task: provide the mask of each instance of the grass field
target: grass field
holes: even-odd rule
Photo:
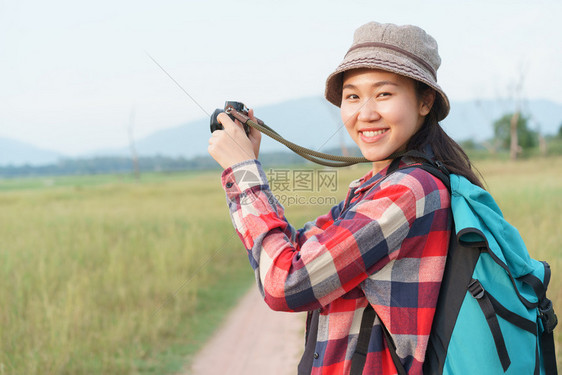
[[[252,284],[253,276],[244,251],[232,229],[219,181],[219,172],[198,174],[149,175],[137,182],[127,177],[112,176],[67,178],[0,180],[0,276],[3,282],[0,287],[0,374],[164,374],[179,371],[241,294]],[[518,163],[481,161],[477,165],[508,220],[518,227],[533,257],[549,261],[553,270],[549,294],[562,317],[562,234],[559,228],[562,209],[562,158],[524,161]],[[329,205],[287,206],[287,216],[296,226],[325,212]],[[342,199],[349,181],[360,176],[366,171],[365,167],[338,170],[338,191],[320,193]],[[557,336],[558,353],[562,344],[559,327]],[[321,194],[309,191],[308,196]]]

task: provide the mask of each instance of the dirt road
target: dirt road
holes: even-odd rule
[[[294,375],[297,371],[297,366],[304,349],[304,329],[306,317],[306,313],[292,313],[274,312],[264,303],[256,287],[253,287],[240,302],[224,323],[196,357],[190,369],[186,371],[184,375]]]

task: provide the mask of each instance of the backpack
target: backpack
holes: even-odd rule
[[[410,151],[404,155],[423,160],[422,163],[405,166],[401,168],[420,167],[441,180],[451,193],[451,206],[455,231],[451,236],[445,269],[423,368],[423,374],[547,374],[557,374],[553,332],[557,320],[551,301],[545,296],[550,277],[550,268],[548,264],[531,258],[518,231],[505,220],[499,208],[489,193],[460,176],[449,173],[443,165],[422,153]],[[369,304],[363,315],[356,351],[352,357],[351,374],[362,374],[373,322],[376,314]],[[383,335],[399,375],[406,374],[388,331],[383,325]],[[389,168],[388,175],[398,169],[399,159],[395,159]]]

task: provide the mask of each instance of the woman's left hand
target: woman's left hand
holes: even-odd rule
[[[238,121],[234,122],[226,113],[222,113],[217,116],[217,120],[221,123],[224,129],[214,131],[209,140],[208,152],[225,170],[235,164],[248,160],[257,159],[261,141],[261,133],[257,130],[252,128],[249,136],[246,135],[242,125]],[[257,122],[252,109],[250,109],[248,114],[252,121]]]

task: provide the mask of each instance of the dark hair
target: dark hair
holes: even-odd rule
[[[440,112],[441,106],[443,105],[436,91],[436,97],[432,107],[429,113],[426,117],[424,123],[417,133],[413,135],[408,144],[407,149],[425,152],[429,146],[434,154],[435,160],[442,162],[449,172],[463,176],[471,182],[479,187],[484,188],[483,184],[478,176],[481,173],[476,174],[469,158],[460,145],[447,135],[438,122],[436,114]],[[415,80],[415,89],[418,100],[422,100],[428,90],[434,90],[424,83],[419,81]]]

